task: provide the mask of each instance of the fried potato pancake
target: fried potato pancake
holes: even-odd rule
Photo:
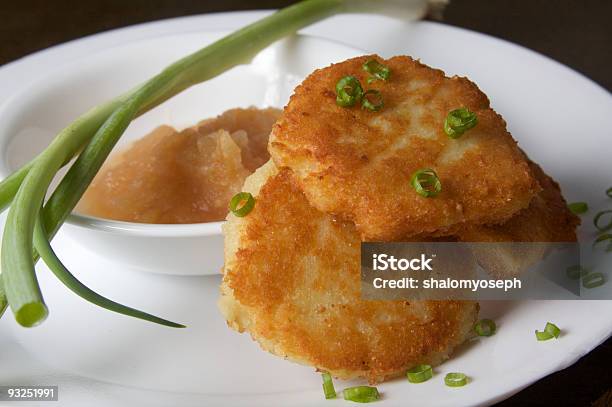
[[[272,158],[278,168],[290,167],[295,174],[301,189],[315,208],[354,222],[363,240],[395,240],[417,235],[449,235],[467,224],[502,223],[518,211],[527,207],[539,188],[524,157],[506,128],[504,120],[490,108],[488,98],[469,79],[457,77],[447,78],[442,71],[433,69],[403,55],[386,60],[376,56],[364,56],[345,61],[314,72],[296,89],[281,117],[273,127],[269,147]],[[364,89],[378,89],[384,100],[384,107],[377,113],[355,106],[347,108],[336,105],[335,86],[339,79],[351,74],[359,79]],[[450,110],[465,107],[477,114],[478,124],[457,139],[451,139],[444,133],[443,124]],[[426,198],[416,193],[410,182],[413,172],[429,167],[436,172],[442,184],[442,192],[434,198]],[[367,84],[368,74],[361,67],[369,58],[375,58],[392,69],[389,81],[378,80]]]
[[[225,266],[219,306],[230,327],[241,332],[247,331],[267,351],[296,362],[312,366],[340,378],[366,378],[372,383],[405,373],[406,369],[421,363],[436,365],[447,359],[453,350],[471,336],[479,305],[474,302],[448,301],[364,301],[360,295],[360,236],[353,223],[339,220],[314,208],[296,184],[290,169],[277,170],[271,161],[247,179],[244,189],[257,197],[255,207],[247,216],[240,218],[230,214],[224,227],[225,241]]]
[[[540,166],[530,160],[529,165],[538,182],[542,189],[532,200],[527,208],[519,212],[509,220],[500,225],[487,225],[471,226],[459,231],[457,235],[461,241],[478,242],[577,242],[576,229],[581,220],[569,210],[558,183],[544,172]]]
[[[498,225],[482,225],[469,227],[459,231],[457,235],[459,240],[465,242],[480,242],[493,243],[516,242],[541,243],[571,243],[577,241],[576,230],[580,223],[580,219],[569,210],[558,183],[545,173],[540,166],[533,162],[529,161],[530,168],[543,190],[532,199],[529,207],[519,212],[505,223]],[[497,247],[489,245],[484,251],[475,246],[473,251],[477,260],[485,269],[498,276],[511,276],[518,275],[545,256],[549,246],[541,244],[528,245],[524,244],[511,245],[501,244]]]

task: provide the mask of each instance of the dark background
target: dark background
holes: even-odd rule
[[[500,37],[536,50],[581,72],[611,91],[612,83],[612,0],[452,0],[443,17],[443,22]],[[56,0],[22,0],[16,1],[0,0],[0,65],[53,45],[102,31],[148,21],[172,17],[212,12],[264,8],[277,8],[293,3],[293,1],[201,0],[94,0],[80,1]],[[612,338],[571,367],[547,377],[498,405],[541,405],[612,406]]]

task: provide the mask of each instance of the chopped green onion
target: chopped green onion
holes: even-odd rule
[[[488,337],[493,335],[496,331],[496,325],[494,321],[490,319],[483,319],[479,321],[478,321],[475,326],[474,328],[476,332],[479,336],[484,336]]]
[[[608,197],[612,198],[612,187],[611,187],[606,190],[606,194]]]
[[[366,386],[356,386],[354,387],[350,387],[343,390],[343,396],[345,400],[347,400],[362,403],[367,403],[375,401],[379,399],[380,395],[376,387]]]
[[[255,198],[250,193],[244,192],[240,192],[233,196],[230,202],[229,207],[230,211],[237,217],[243,217],[250,213],[254,207],[255,203]]]
[[[356,77],[352,76],[345,76],[338,81],[336,85],[336,103],[340,106],[344,107],[348,107],[353,106],[361,101],[363,96],[363,89],[359,81]]]
[[[425,197],[434,197],[441,191],[442,187],[441,183],[435,172],[431,169],[419,169],[413,173],[410,181],[417,193]]]
[[[540,331],[536,330],[535,333],[536,337],[538,341],[545,341],[553,338],[553,334],[552,336],[549,332],[544,331]]]
[[[446,385],[450,387],[461,387],[467,384],[468,379],[466,375],[464,373],[452,372],[454,373],[449,373],[446,375],[444,380]]]
[[[550,322],[547,322],[544,331],[547,332],[555,338],[558,338],[561,332],[560,328],[559,328],[554,324]]]
[[[575,266],[571,266],[566,269],[566,274],[569,278],[573,280],[577,280],[586,275],[590,272],[590,270],[581,266],[582,265],[573,265]]]
[[[414,383],[421,383],[431,379],[433,375],[433,371],[431,366],[426,364],[418,365],[407,371],[407,377],[409,382]]]
[[[328,373],[322,373],[323,386],[324,394],[326,399],[331,399],[336,398],[336,394],[332,378],[330,374]]]
[[[535,334],[538,341],[545,341],[554,338],[558,338],[561,332],[560,328],[559,328],[554,324],[548,321],[543,331],[535,331]]]
[[[472,128],[475,127],[478,121],[476,114],[465,108],[459,108],[448,113],[444,123],[444,130],[449,137],[455,139],[460,137],[463,133]]]
[[[362,108],[375,112],[380,110],[384,106],[384,102],[380,91],[374,89],[370,89],[363,94],[362,101]]]
[[[391,71],[390,71],[389,67],[379,62],[375,59],[370,59],[363,64],[362,69],[372,75],[372,78],[368,79],[368,83],[370,83],[374,80],[378,79],[386,81],[390,78]],[[374,79],[372,81],[369,79]]]
[[[588,211],[588,204],[585,202],[576,202],[568,204],[568,207],[571,212],[575,214],[582,214]]]
[[[606,280],[605,281],[605,277],[602,273],[596,272],[598,273],[591,273],[583,277],[583,287],[589,289],[595,288],[600,286],[604,284]]]
[[[606,241],[611,241],[606,249],[606,253],[612,251],[612,234],[608,233],[606,233],[597,237],[593,243],[593,247],[597,246],[600,243]]]
[[[603,232],[609,231],[608,230],[612,229],[612,216],[610,216],[610,218],[609,222],[605,225],[600,225],[600,219],[604,216],[608,214],[612,214],[612,210],[605,210],[600,212],[595,216],[593,223],[594,222],[595,227],[600,231]]]

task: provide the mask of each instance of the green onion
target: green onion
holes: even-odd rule
[[[350,387],[343,390],[343,396],[345,400],[347,400],[362,403],[367,403],[375,401],[379,399],[380,395],[376,387],[366,386],[356,386],[354,387]]]
[[[275,41],[304,27],[338,13],[375,13],[397,18],[417,18],[427,13],[427,6],[422,4],[408,5],[398,1],[328,0],[309,0],[292,5],[241,29],[192,55],[190,60],[183,58],[185,69],[192,65],[195,71],[207,72],[214,67],[201,64],[213,61],[222,66],[234,56],[238,59],[243,58],[245,62],[259,51]],[[82,116],[69,127],[75,141],[74,145],[66,145],[67,155],[71,158],[75,156],[112,112],[140,88],[137,87],[131,91],[93,109]],[[25,177],[38,160],[38,156],[0,182],[0,211],[4,210],[12,200]],[[192,75],[191,80],[183,81],[179,80],[144,106],[138,114],[142,114],[190,86],[207,79]],[[214,55],[205,54],[214,49]]]
[[[238,64],[248,61],[262,49],[278,39],[316,21],[342,11],[349,11],[349,6],[338,0],[312,0],[293,5],[242,29],[175,63],[141,86],[121,97],[91,110],[60,133],[47,149],[35,159],[0,184],[0,205],[13,200],[4,231],[2,257],[3,283],[7,298],[18,322],[26,326],[33,326],[45,319],[47,312],[34,271],[33,238],[35,223],[43,199],[57,170],[84,146],[99,127],[97,140],[112,140],[118,138],[132,119],[156,106],[174,95],[191,86],[211,78]],[[78,202],[79,194],[66,188],[56,202],[58,211],[45,211],[45,225],[61,224],[64,210],[72,205],[63,202],[63,197],[72,202]],[[96,156],[102,158],[108,148],[103,148]],[[79,174],[75,174],[71,179],[80,179]],[[45,228],[52,234],[54,228]]]
[[[600,219],[604,216],[608,214],[612,214],[612,210],[605,210],[600,212],[595,216],[593,221],[596,228],[601,232],[605,232],[611,229],[612,229],[612,216],[610,216],[610,218],[609,222],[605,225],[600,225]]]
[[[574,280],[579,280],[577,279],[582,278],[582,283],[584,287],[588,289],[597,287],[602,285],[606,282],[605,277],[602,273],[591,273],[591,270],[578,265],[575,266],[572,266],[567,269],[567,273],[568,277]],[[612,238],[612,235],[609,236]]]
[[[45,205],[42,211],[43,215],[44,229],[48,232],[48,237],[52,238],[74,208],[119,139],[129,124],[137,114],[139,107],[161,86],[150,81],[113,112],[97,131],[66,174]]]
[[[589,289],[595,288],[600,286],[604,284],[606,280],[605,281],[605,277],[602,273],[596,272],[598,273],[591,273],[583,277],[583,287]]]
[[[463,373],[455,372],[453,372],[446,375],[444,380],[446,385],[450,387],[461,387],[467,384],[468,379],[467,376]]]
[[[568,207],[571,212],[575,214],[582,214],[588,211],[588,204],[585,202],[576,202],[568,204]]]
[[[600,243],[606,241],[611,241],[606,249],[606,253],[612,251],[612,234],[608,233],[606,233],[597,237],[593,243],[593,247],[597,246]]]
[[[2,281],[2,276],[1,267],[0,269],[0,318],[1,318],[5,311],[8,305]]]
[[[250,193],[244,192],[240,192],[233,196],[229,204],[229,209],[235,216],[239,217],[243,217],[252,211],[255,205],[255,198]]]
[[[0,319],[7,307],[8,303],[6,299],[6,295],[5,295],[1,277],[1,273],[0,276]]]
[[[540,331],[536,330],[535,333],[536,337],[538,341],[545,341],[553,338],[553,336],[548,332],[544,331]]]
[[[375,112],[380,110],[384,106],[384,102],[380,91],[374,89],[370,89],[363,94],[362,101],[362,108]]]
[[[460,137],[463,133],[472,128],[475,127],[478,121],[476,114],[465,108],[459,108],[449,112],[444,123],[444,131],[449,137],[455,139]]]
[[[441,183],[435,172],[431,169],[419,169],[413,173],[410,182],[412,186],[413,186],[417,193],[425,197],[434,197],[441,191],[442,187]]]
[[[407,371],[407,377],[409,382],[414,383],[421,383],[427,381],[433,377],[433,371],[431,366],[426,364],[418,365]]]
[[[337,105],[344,107],[349,107],[353,106],[361,101],[363,96],[363,89],[359,81],[356,77],[352,76],[345,76],[338,81],[336,85],[336,101]]]
[[[480,336],[484,336],[488,337],[493,335],[496,331],[496,325],[494,321],[490,319],[483,319],[479,321],[475,325],[474,329],[476,333]]]
[[[67,164],[83,147],[89,140],[97,129],[101,126],[111,113],[125,101],[135,90],[97,107],[84,114],[67,128],[63,132],[70,132],[75,139],[74,145],[68,145],[65,147],[73,149],[67,151],[67,154],[70,158],[65,161],[62,166]],[[40,155],[35,158],[0,182],[0,211],[2,211],[10,204],[26,176],[36,163]]]
[[[336,398],[336,394],[332,378],[330,374],[328,373],[322,373],[323,386],[324,394],[326,399],[331,399]]]
[[[44,207],[42,225],[49,235],[44,238],[50,240],[74,207],[130,121],[191,86],[214,77],[239,64],[246,62],[271,43],[308,25],[332,15],[343,12],[374,12],[392,15],[405,11],[406,5],[391,1],[385,2],[349,0],[309,0],[290,6],[239,30],[173,64],[152,79],[119,97],[92,109],[59,133],[49,147],[29,163],[0,182],[0,211],[12,201],[4,232],[1,268],[3,272],[0,293],[0,307],[7,299],[18,322],[27,326],[34,326],[44,319],[47,312],[34,271],[34,264],[37,259],[33,240],[41,204],[57,171],[82,150],[84,150]],[[85,299],[88,293],[76,284],[73,289]],[[37,246],[43,247],[41,232],[37,232]],[[416,13],[425,13],[423,7]]]
[[[566,269],[566,274],[569,278],[573,280],[577,280],[586,275],[590,272],[590,270],[580,265],[573,265],[575,266],[571,266]]]
[[[606,190],[606,194],[608,197],[612,198],[612,187],[611,187]]]
[[[559,328],[554,324],[550,322],[547,322],[544,331],[547,332],[555,338],[555,339],[558,338],[561,332],[560,328]]]
[[[63,284],[85,300],[108,310],[116,312],[124,315],[133,317],[170,327],[179,328],[184,328],[185,326],[152,315],[123,305],[108,299],[98,294],[83,284],[67,269],[56,255],[50,244],[41,222],[37,222],[35,232],[34,241],[36,249],[49,268]]]
[[[1,256],[2,282],[5,291],[2,296],[7,298],[0,300],[0,302],[8,302],[14,311],[16,321],[23,326],[28,327],[32,327],[37,325],[45,319],[48,314],[48,310],[42,299],[42,295],[40,291],[34,269],[33,263],[30,271],[24,273],[20,272],[15,273],[11,272],[11,263],[5,260],[9,257],[5,254],[11,249],[7,249],[7,239],[10,239],[10,235],[7,235],[5,226]],[[32,255],[33,247],[32,240],[29,240],[29,261],[32,262]]]
[[[386,81],[390,78],[391,71],[390,71],[389,67],[379,62],[375,59],[370,59],[362,65],[362,69],[372,75],[370,79],[368,79],[368,83],[371,83],[374,80],[378,79]]]
[[[5,275],[3,280],[9,303],[14,312],[16,320],[23,326],[35,326],[46,318],[47,312],[34,271],[33,242],[34,229],[42,201],[55,173],[69,157],[64,144],[73,145],[74,140],[70,138],[71,133],[62,132],[46,150],[36,159],[36,163],[28,173],[14,198],[5,226],[2,250],[2,265]],[[152,80],[148,82],[115,111],[111,115],[99,129],[93,139],[63,180],[58,189],[59,190],[72,173],[75,166],[96,140],[110,135],[118,139],[134,117],[140,106],[162,88],[170,78],[159,80]],[[67,212],[71,211],[81,195],[73,199],[74,203]],[[94,176],[99,167],[92,169]],[[81,187],[84,192],[88,183]],[[109,153],[113,144],[107,147]]]
[[[549,340],[553,338],[558,338],[561,332],[560,328],[559,328],[554,324],[548,321],[543,331],[535,331],[536,339],[539,341],[544,341]]]

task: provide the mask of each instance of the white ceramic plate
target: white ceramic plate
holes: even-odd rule
[[[0,320],[0,345],[2,360],[0,383],[60,385],[60,405],[149,405],[238,405],[261,406],[280,405],[313,406],[338,402],[323,400],[319,376],[310,368],[294,365],[261,351],[248,337],[227,329],[215,306],[219,277],[156,276],[123,270],[120,266],[81,252],[60,234],[55,245],[68,264],[83,280],[113,298],[190,325],[186,330],[172,330],[116,316],[88,304],[68,293],[41,267],[40,278],[51,312],[48,322],[31,331],[16,327],[10,317]],[[612,101],[608,93],[584,77],[555,62],[517,46],[479,34],[431,23],[407,24],[376,16],[342,16],[313,26],[304,32],[343,41],[385,55],[410,54],[451,74],[468,75],[488,94],[495,109],[508,121],[509,128],[524,149],[561,183],[568,200],[586,200],[595,208],[610,204],[603,192],[612,182],[612,162],[609,158],[612,128],[608,124]],[[612,301],[544,301],[536,302],[482,304],[482,316],[496,319],[499,329],[496,336],[464,346],[455,357],[438,368],[434,380],[416,386],[399,379],[379,386],[384,398],[380,405],[485,405],[503,399],[548,374],[568,366],[612,334]],[[55,66],[120,43],[184,32],[235,28],[262,16],[262,12],[207,15],[148,24],[103,34],[51,49],[0,69],[0,98],[6,98],[22,84],[43,73],[45,66]],[[532,333],[547,321],[555,321],[566,333],[557,341],[536,342]],[[443,385],[443,375],[450,371],[463,371],[473,379],[467,387],[452,389]],[[580,234],[586,239],[594,236],[589,218]],[[337,381],[338,389],[349,384]]]

